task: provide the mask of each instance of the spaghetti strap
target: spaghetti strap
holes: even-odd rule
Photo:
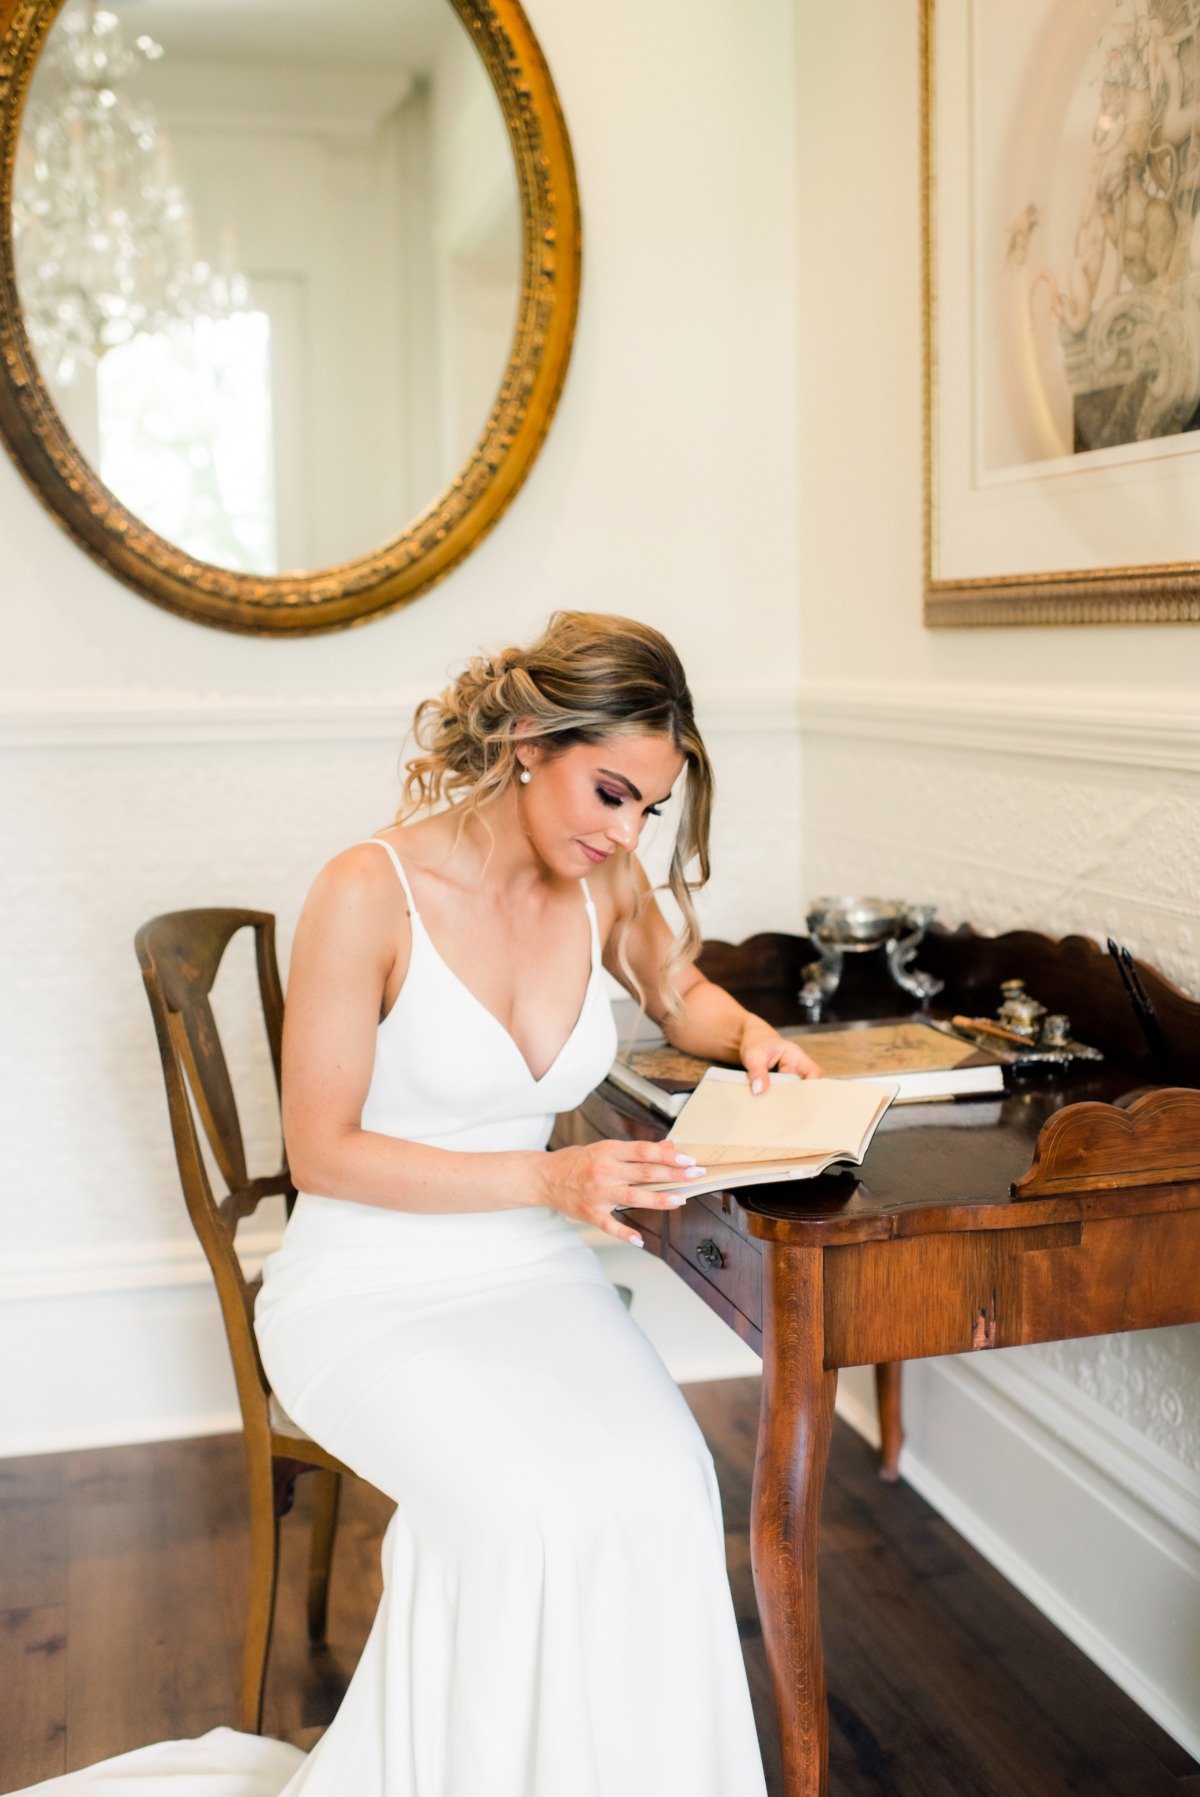
[[[398,855],[390,843],[379,837],[363,838],[364,844],[373,844],[379,846],[386,852],[392,863],[406,897],[411,918],[419,920],[419,913],[415,903],[410,882]]]

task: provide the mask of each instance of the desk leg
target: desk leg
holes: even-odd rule
[[[755,1585],[780,1725],[785,1797],[825,1797],[828,1787],[828,1720],[818,1603],[817,1560],[818,1534],[838,1375],[824,1368],[823,1258],[821,1250],[767,1245],[763,1253],[764,1303],[762,1404],[754,1481],[751,1548]]]
[[[901,1362],[878,1363],[874,1368],[881,1443],[879,1477],[886,1482],[895,1482],[899,1480],[898,1461],[904,1437],[902,1423],[901,1398]]]

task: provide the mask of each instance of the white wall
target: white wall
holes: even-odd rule
[[[802,253],[799,294],[800,492],[804,890],[889,890],[935,901],[947,922],[1116,934],[1200,993],[1200,631],[1183,627],[930,632],[921,625],[920,319],[917,6],[885,0],[797,1],[797,106]],[[923,1364],[906,1373],[907,1475],[1193,1751],[1200,1740],[1200,1330],[1190,1329]],[[871,1409],[864,1375],[843,1379],[843,1406],[867,1427]]]
[[[711,931],[736,936],[798,917],[794,322],[796,309],[794,215],[790,4],[661,0],[652,13],[628,0],[600,9],[540,0],[530,9],[562,99],[578,159],[586,235],[584,291],[576,350],[561,409],[528,486],[476,555],[410,609],[357,630],[306,641],[243,640],[172,618],[113,581],[70,544],[6,462],[0,464],[0,666],[4,688],[2,987],[8,1000],[0,1047],[4,1252],[0,1288],[0,1364],[23,1372],[0,1386],[0,1452],[181,1433],[230,1419],[229,1388],[202,1265],[189,1239],[170,1153],[157,1057],[130,940],[138,922],[166,908],[241,902],[279,912],[284,946],[309,877],[328,854],[387,820],[396,805],[395,758],[411,704],[477,645],[523,636],[560,604],[634,613],[666,629],[681,650],[712,730],[719,777],[716,878],[705,914]],[[258,1107],[251,1131],[266,1156],[269,1112]]]

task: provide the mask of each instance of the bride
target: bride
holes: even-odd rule
[[[228,1730],[141,1750],[36,1789],[140,1797],[186,1783],[187,1797],[733,1797],[766,1797],[725,1564],[722,1520],[712,1461],[682,1396],[574,1225],[641,1242],[620,1211],[684,1203],[645,1185],[701,1174],[672,1144],[608,1141],[544,1152],[555,1114],[574,1108],[605,1075],[617,1046],[604,969],[640,1000],[682,1050],[743,1064],[756,1090],[774,1069],[816,1073],[805,1054],[703,977],[692,964],[699,937],[687,869],[707,879],[712,774],[679,658],[659,632],[632,620],[564,611],[532,645],[473,660],[442,696],[419,707],[401,822],[337,856],[317,877],[297,928],[285,1015],[284,1131],[299,1196],[280,1249],[268,1261],[255,1322],[265,1368],[284,1407],[312,1436],[398,1504],[384,1541],[385,1595],[338,1716],[311,1754]],[[639,837],[681,781],[684,789],[668,884],[685,922],[674,942],[635,854]]]

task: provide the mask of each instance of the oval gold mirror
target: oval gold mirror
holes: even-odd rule
[[[517,0],[249,0],[0,0],[0,433],[32,487],[82,548],[150,600],[201,623],[247,633],[316,633],[359,622],[409,601],[448,571],[481,539],[519,489],[545,436],[565,377],[579,295],[580,221],[569,141],[549,72]]]

